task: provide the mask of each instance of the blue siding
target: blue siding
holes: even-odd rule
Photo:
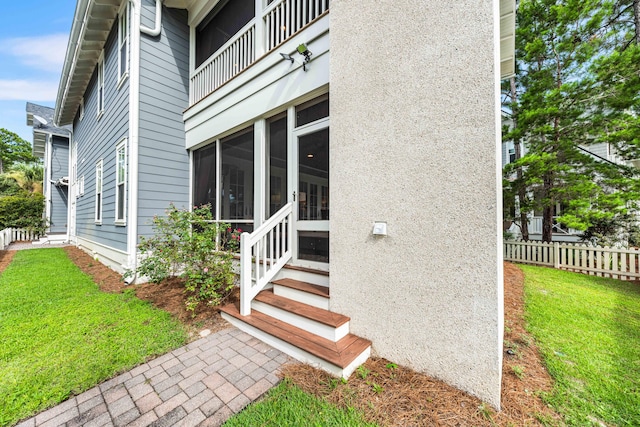
[[[67,221],[68,193],[68,186],[61,185],[57,186],[50,183],[51,187],[50,228],[50,233],[66,233],[68,225]],[[51,170],[51,178],[54,182],[69,176],[69,144],[67,138],[53,136],[52,141]]]
[[[104,50],[105,56],[105,91],[104,112],[101,117],[97,118],[97,73],[95,69],[85,95],[85,114],[81,121],[77,116],[74,122],[74,138],[78,145],[77,175],[79,180],[84,175],[84,195],[77,198],[76,223],[76,232],[79,237],[120,250],[127,250],[127,226],[115,226],[115,179],[116,145],[129,135],[129,79],[124,80],[118,88],[117,26],[113,25]],[[103,159],[103,196],[102,225],[95,224],[95,196],[96,192],[95,173],[96,162]]]
[[[189,158],[185,146],[185,133],[182,113],[188,107],[189,45],[189,30],[186,11],[163,7],[161,35],[156,38],[152,38],[143,34],[141,39],[140,100],[138,223],[138,235],[149,235],[152,231],[150,222],[154,214],[162,214],[171,201],[178,207],[187,206],[189,199]],[[144,0],[142,11],[142,24],[148,27],[153,27],[155,14],[154,1]]]

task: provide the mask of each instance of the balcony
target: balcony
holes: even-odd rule
[[[193,72],[190,78],[190,106],[195,104],[241,73],[262,57],[270,53],[284,42],[327,13],[329,9],[329,0],[277,0],[272,2],[251,20]]]

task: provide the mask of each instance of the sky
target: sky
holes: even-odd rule
[[[32,128],[26,125],[26,101],[51,107],[55,107],[55,101],[69,34],[76,4],[76,0],[2,0],[2,11],[0,15],[0,127],[15,133],[27,141],[32,142]]]

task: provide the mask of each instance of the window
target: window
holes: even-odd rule
[[[230,39],[250,21],[255,17],[255,0],[221,0],[200,24],[196,27],[196,69]]]
[[[95,221],[98,225],[102,223],[102,218],[103,180],[103,161],[99,160],[96,165],[96,174],[95,183],[96,187],[95,204]]]
[[[194,205],[198,206],[209,203],[216,221],[230,223],[233,228],[241,228],[244,232],[253,230],[254,174],[254,135],[253,126],[250,127],[215,142],[194,152],[194,192],[193,197]]]
[[[104,111],[104,51],[101,55],[97,65],[97,85],[98,91],[97,98],[97,116],[99,117]]]
[[[79,194],[77,174],[77,144],[74,140],[72,143],[72,147],[71,151],[72,155],[71,162],[71,182],[72,188],[76,198],[78,198]]]
[[[125,139],[116,147],[116,216],[115,218],[116,224],[124,225],[125,221],[126,207],[126,139]]]
[[[511,163],[515,162],[516,158],[515,152],[515,148],[509,148],[508,151],[509,159],[509,163]]]
[[[119,83],[127,77],[128,73],[129,57],[128,53],[129,47],[129,3],[126,2],[120,13],[118,20],[118,79]]]

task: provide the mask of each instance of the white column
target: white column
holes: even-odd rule
[[[254,229],[259,227],[267,218],[266,199],[267,201],[266,188],[266,183],[268,178],[266,152],[266,122],[263,118],[255,122],[254,129],[254,219]]]
[[[255,59],[259,58],[266,52],[265,46],[266,42],[264,26],[264,20],[262,14],[264,7],[264,0],[255,0]]]

